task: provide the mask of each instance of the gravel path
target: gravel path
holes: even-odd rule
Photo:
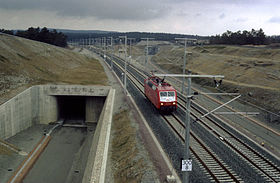
[[[80,128],[76,128],[62,127],[62,128],[55,130],[51,137],[52,137],[47,147],[36,162],[32,169],[28,173],[23,182],[28,183],[48,182],[57,183],[66,182],[67,177],[69,173],[76,173],[74,172],[70,172],[75,155],[77,153],[84,142],[85,141],[87,132],[86,129]],[[83,157],[87,159],[87,156]]]

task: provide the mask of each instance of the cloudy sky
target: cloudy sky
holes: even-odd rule
[[[126,32],[130,31],[153,32],[161,32],[205,35],[211,35],[220,34],[228,30],[232,31],[257,29],[262,28],[267,35],[280,35],[280,0],[0,0],[0,28],[9,29],[26,29],[31,26],[37,27],[59,28],[81,30],[100,30],[121,31]]]

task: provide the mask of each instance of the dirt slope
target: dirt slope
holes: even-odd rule
[[[33,84],[57,83],[80,84],[84,84],[89,85],[93,84],[100,85],[107,85],[107,77],[102,67],[98,61],[94,59],[67,49],[53,46],[39,42],[29,40],[17,37],[0,34],[0,103],[2,103],[12,96]]]
[[[280,49],[246,47],[234,46],[225,46],[221,45],[215,46],[208,45],[210,46],[196,47],[188,47],[188,52],[192,53],[187,58],[187,68],[191,69],[193,73],[203,74],[224,75],[225,77],[222,88],[228,91],[236,91],[241,93],[249,100],[254,103],[276,112],[280,111]],[[183,48],[175,47],[165,46],[160,48],[160,52],[152,58],[153,61],[165,69],[170,71],[170,73],[182,73],[183,55]],[[200,81],[202,84],[213,83],[209,81]]]

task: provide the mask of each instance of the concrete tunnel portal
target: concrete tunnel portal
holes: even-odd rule
[[[98,119],[104,104],[106,97],[90,96],[72,96],[64,95],[62,96],[56,96],[57,102],[58,119],[64,119],[65,124],[66,123],[76,123],[93,122],[97,122]]]
[[[95,86],[69,85],[49,85],[43,87],[43,93],[45,93],[45,101],[49,100],[48,106],[53,106],[49,113],[50,117],[53,121],[62,119],[66,123],[97,123],[99,119],[102,110],[107,96],[110,89],[106,86]]]

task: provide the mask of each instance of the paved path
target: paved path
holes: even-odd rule
[[[81,154],[79,150],[83,145],[85,141],[87,136],[87,132],[86,128],[77,128],[63,127],[58,129],[52,134],[52,138],[50,142],[45,150],[41,155],[35,164],[26,177],[23,182],[26,183],[39,183],[37,182],[46,183],[58,183],[65,182],[73,177],[71,174],[79,174],[82,172],[83,166],[74,166],[79,167],[79,169],[72,168],[73,162],[77,163],[76,159],[83,158],[82,156],[84,155],[84,158],[87,158],[87,155]]]

